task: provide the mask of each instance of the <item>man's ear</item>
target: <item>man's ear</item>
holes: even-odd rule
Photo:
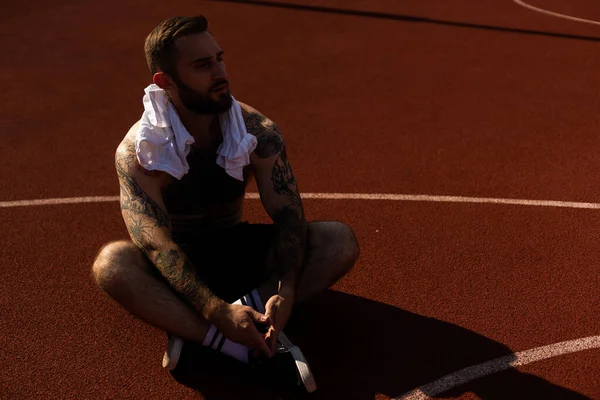
[[[173,89],[175,88],[175,85],[171,78],[163,72],[159,71],[153,75],[153,83],[160,87],[160,88],[164,90]]]

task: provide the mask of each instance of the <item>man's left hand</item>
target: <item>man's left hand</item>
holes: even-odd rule
[[[284,293],[280,292],[269,299],[266,304],[265,309],[265,316],[269,317],[273,322],[265,336],[265,338],[267,345],[271,350],[274,355],[277,340],[279,333],[287,323],[291,313],[294,302],[294,295],[291,293]]]

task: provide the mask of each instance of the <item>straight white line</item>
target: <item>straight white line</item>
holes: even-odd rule
[[[85,203],[108,202],[114,202],[119,200],[119,196],[95,196],[91,197],[82,197],[60,198],[37,199],[31,200],[4,201],[0,203],[0,208],[35,206],[53,205],[70,204]]]
[[[345,200],[399,201],[436,202],[461,203],[481,203],[515,205],[547,207],[577,208],[582,209],[600,209],[600,203],[541,200],[466,197],[462,196],[393,194],[363,193],[303,193],[301,198],[308,199]],[[0,208],[53,205],[85,203],[114,202],[119,201],[119,196],[95,196],[89,197],[55,198],[43,199],[8,201],[4,201],[0,202]],[[246,193],[246,199],[258,199],[260,198],[258,193]]]
[[[302,198],[317,199],[327,199],[340,200],[344,199],[359,200],[376,200],[399,201],[443,202],[468,203],[482,203],[501,204],[520,205],[535,206],[556,207],[573,208],[600,209],[600,203],[572,202],[545,200],[512,199],[494,198],[484,198],[459,196],[431,195],[388,194],[350,193],[308,193],[302,194]]]
[[[473,366],[469,367],[443,377],[428,384],[424,385],[393,400],[424,400],[441,394],[461,385],[482,377],[503,371],[510,368],[527,364],[563,355],[596,348],[600,348],[600,336],[592,336],[553,344],[524,351],[505,356]]]
[[[521,6],[529,9],[533,11],[552,16],[565,19],[570,20],[577,22],[592,24],[596,25],[600,25],[600,21],[591,20],[574,17],[554,12],[532,6],[526,3],[521,0],[513,0],[513,2]]]

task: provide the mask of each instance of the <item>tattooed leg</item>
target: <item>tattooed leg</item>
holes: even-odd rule
[[[130,312],[144,321],[158,328],[185,339],[201,343],[206,335],[209,325],[201,316],[179,298],[166,282],[160,278],[158,273],[136,245],[128,241],[121,241],[108,244],[99,253],[94,263],[92,273],[97,284],[110,296]],[[170,262],[167,258],[163,262]]]

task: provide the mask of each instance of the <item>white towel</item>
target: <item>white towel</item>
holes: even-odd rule
[[[184,126],[164,90],[153,83],[145,88],[145,94],[143,98],[144,110],[138,130],[135,137],[135,144],[138,160],[145,169],[152,170],[162,170],[180,180],[189,170],[187,159],[191,146],[195,142],[193,138]],[[243,168],[250,163],[250,155],[257,145],[256,137],[247,133],[239,103],[232,96],[232,105],[228,112],[218,114],[223,137],[223,141],[217,150],[217,164],[226,170],[229,175],[243,182]]]

